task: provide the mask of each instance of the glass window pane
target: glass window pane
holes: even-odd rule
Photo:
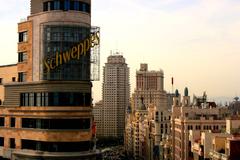
[[[78,11],[79,9],[79,1],[74,1],[74,10]]]
[[[54,2],[54,10],[60,10],[60,1],[56,0]]]
[[[64,10],[66,10],[66,11],[70,9],[70,0],[65,0],[64,3]]]

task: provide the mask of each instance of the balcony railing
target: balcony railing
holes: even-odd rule
[[[228,156],[226,154],[220,153],[212,150],[209,152],[209,156],[212,158],[220,160],[228,160]]]

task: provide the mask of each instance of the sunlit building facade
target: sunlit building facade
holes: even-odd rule
[[[0,77],[3,80],[1,93],[2,103],[0,110],[0,119],[1,123],[0,134],[0,157],[11,159],[69,159],[73,160],[78,159],[96,159],[97,152],[93,150],[95,130],[93,120],[91,90],[92,86],[90,69],[91,65],[90,56],[90,49],[94,44],[89,39],[91,32],[91,0],[31,0],[31,14],[23,21],[18,24],[18,62],[13,69],[15,71],[11,76],[10,80],[6,76],[9,71],[6,66],[1,67]]]
[[[190,97],[188,94],[188,90],[186,87],[184,91],[184,96],[181,96],[176,89],[176,94],[173,99],[172,114],[171,118],[172,136],[172,143],[173,149],[172,147],[173,160],[191,160],[195,157],[191,151],[192,144],[193,145],[196,139],[195,135],[190,136],[190,133],[200,134],[202,132],[210,130],[214,131],[219,130],[226,130],[226,124],[225,119],[227,115],[227,108],[223,107],[217,106],[215,102],[208,102],[207,97],[205,93],[202,97],[194,97],[192,102],[190,101]]]
[[[102,91],[103,91],[102,95],[103,115],[102,114],[103,120],[101,125],[103,129],[103,137],[108,137],[123,138],[124,134],[125,126],[125,115],[127,108],[129,105],[130,90],[129,77],[129,69],[125,61],[125,58],[121,55],[119,53],[115,53],[115,54],[108,56],[107,61],[105,64],[103,72],[103,82]]]
[[[163,136],[170,135],[170,124],[171,112],[168,108],[168,103],[167,94],[163,87],[164,81],[164,74],[162,70],[158,71],[148,71],[148,64],[141,64],[140,69],[136,73],[136,88],[134,93],[132,97],[130,111],[132,112],[127,112],[126,126],[125,133],[125,149],[128,154],[133,156],[134,159],[142,159],[147,160],[160,159],[160,149]],[[171,158],[171,154],[168,158],[170,160]]]

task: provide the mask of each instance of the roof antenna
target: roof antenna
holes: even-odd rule
[[[117,39],[115,43],[116,47],[116,53],[118,56],[119,52],[118,47],[118,43]]]

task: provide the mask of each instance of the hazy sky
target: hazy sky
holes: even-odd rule
[[[92,24],[101,27],[101,80],[102,78],[102,67],[106,61],[107,56],[110,55],[110,50],[117,50],[121,52],[125,58],[130,68],[131,90],[135,89],[135,72],[139,67],[139,63],[148,63],[150,69],[155,70],[163,69],[165,73],[165,91],[171,91],[171,85],[170,80],[172,76],[176,79],[174,88],[178,88],[182,93],[185,86],[188,86],[191,94],[201,95],[203,91],[207,91],[208,96],[212,99],[218,99],[215,97],[233,97],[240,94],[240,17],[240,0],[92,0]],[[21,18],[25,18],[29,13],[29,0],[9,0],[1,2],[0,13],[0,32],[1,36],[0,43],[0,51],[1,55],[0,64],[16,63],[17,59],[17,23]],[[101,99],[101,82],[94,82],[93,93],[94,102]]]

